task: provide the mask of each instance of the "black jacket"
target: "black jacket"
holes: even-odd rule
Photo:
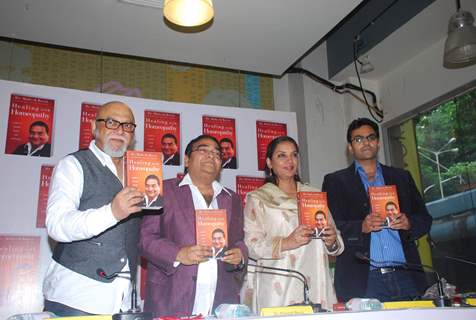
[[[362,234],[361,229],[364,218],[370,211],[370,205],[368,196],[358,174],[355,169],[355,163],[351,167],[326,175],[323,183],[322,190],[328,192],[328,204],[334,218],[336,225],[343,237],[346,249],[336,260],[335,281],[335,286],[338,299],[344,301],[354,297],[365,297],[369,269],[369,265],[355,257],[356,251],[365,254],[370,254],[370,234]],[[406,214],[411,224],[411,229],[407,231],[399,230],[401,241],[407,263],[420,263],[419,255],[414,241],[429,232],[432,223],[432,219],[427,210],[424,202],[409,172],[405,170],[382,165],[382,171],[386,185],[396,185],[401,212]],[[422,293],[427,285],[425,276],[423,272],[415,272],[411,272],[418,290]]]

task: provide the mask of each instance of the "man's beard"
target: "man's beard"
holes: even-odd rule
[[[123,141],[124,142],[123,146],[118,149],[113,149],[109,143],[109,140],[112,138],[111,135],[107,135],[109,136],[105,136],[104,146],[104,150],[103,151],[108,155],[113,158],[119,158],[123,157],[128,147],[127,139],[121,136],[115,135],[114,136],[115,139],[119,139]],[[95,132],[95,136],[96,138],[99,134],[99,130],[97,128]]]

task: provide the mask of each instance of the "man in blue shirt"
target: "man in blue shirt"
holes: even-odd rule
[[[409,172],[380,164],[376,159],[380,145],[378,125],[366,117],[354,120],[349,126],[347,133],[348,150],[354,158],[352,165],[347,168],[325,176],[322,189],[328,193],[328,204],[336,223],[345,241],[346,251],[336,258],[335,285],[338,300],[345,301],[353,297],[377,298],[381,301],[407,300],[421,295],[427,284],[423,271],[405,269],[401,267],[406,263],[418,265],[421,261],[414,241],[430,231],[432,220]],[[383,186],[396,184],[401,214],[391,222],[389,228],[383,228],[386,219],[371,210],[368,194],[368,186]],[[358,257],[367,256],[369,261]]]

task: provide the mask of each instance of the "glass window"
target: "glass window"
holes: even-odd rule
[[[387,129],[388,142],[390,159],[393,166],[405,168],[411,172],[425,200],[428,210],[434,219],[429,239],[419,240],[420,254],[424,263],[433,264],[441,276],[457,286],[461,292],[476,290],[475,267],[457,259],[476,262],[476,118],[476,87],[474,82],[471,87],[466,86],[421,108],[412,116],[403,120]]]

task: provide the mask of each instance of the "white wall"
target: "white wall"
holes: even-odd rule
[[[347,145],[346,138],[346,132],[348,124],[357,117],[369,117],[365,105],[348,95],[341,95],[318,83],[306,76],[293,74],[284,76],[274,81],[275,101],[276,110],[288,110],[283,106],[289,105],[289,111],[296,112],[301,153],[301,172],[304,180],[309,182],[315,186],[320,187],[325,174],[348,166],[350,162],[346,150]],[[300,62],[301,67],[321,77],[326,79],[328,74],[327,65],[327,54],[326,45],[323,44]],[[364,86],[378,93],[378,85],[374,82],[364,82]],[[354,83],[356,79],[349,79],[348,82]]]
[[[445,69],[442,65],[445,38],[441,40],[407,61],[392,71],[385,75],[379,83],[381,90],[381,100],[385,110],[385,121],[389,121],[398,117],[456,88],[476,79],[476,65],[460,69]]]
[[[290,101],[291,111],[296,111],[301,148],[307,150],[302,155],[302,162],[303,172],[309,172],[308,176],[302,175],[314,185],[320,187],[325,174],[346,167],[350,160],[346,152],[346,143],[345,136],[348,124],[357,117],[370,117],[365,105],[349,95],[340,95],[305,76],[298,77],[294,75],[275,80],[275,105],[277,110],[286,110],[286,98]],[[385,117],[382,125],[396,119],[420,106],[469,82],[476,79],[476,65],[460,69],[453,70],[445,69],[442,65],[442,61],[445,38],[436,43],[400,65],[380,79],[375,81],[370,81],[362,79],[364,87],[376,93],[379,107],[383,108]],[[325,43],[301,61],[301,66],[317,75],[327,79],[327,56]],[[385,164],[384,153],[385,145],[382,145],[378,159]],[[348,78],[347,82],[357,84],[357,78]],[[303,141],[308,143],[303,147]],[[361,93],[356,92],[360,98]]]

